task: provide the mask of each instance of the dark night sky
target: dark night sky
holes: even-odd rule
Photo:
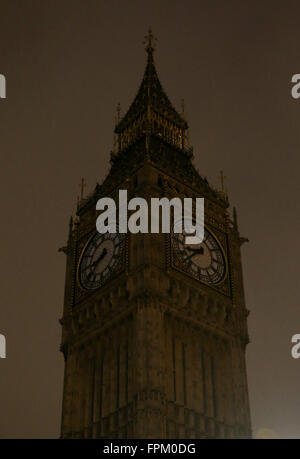
[[[142,77],[146,59],[142,41],[150,24],[159,41],[155,58],[161,82],[174,105],[179,109],[181,98],[185,100],[196,165],[214,186],[221,168],[225,171],[230,201],[237,207],[241,233],[251,241],[242,248],[247,305],[250,310],[249,327],[251,341],[247,353],[249,390],[254,433],[263,428],[271,429],[280,437],[300,437],[300,360],[293,360],[290,354],[292,334],[300,333],[299,306],[299,210],[300,100],[291,99],[291,75],[300,72],[300,1],[283,0],[161,1],[58,1],[0,0],[0,72],[7,78],[7,100],[0,100],[1,208],[1,249],[0,330],[7,338],[7,360],[0,360],[0,437],[55,437],[59,436],[63,374],[63,356],[59,353],[60,327],[58,320],[62,315],[65,257],[56,250],[66,242],[69,216],[74,212],[81,176],[86,178],[89,192],[108,172],[115,108],[118,102],[126,109],[136,93]]]

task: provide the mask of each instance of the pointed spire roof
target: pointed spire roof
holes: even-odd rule
[[[115,127],[115,132],[120,133],[137,118],[148,110],[148,107],[170,121],[171,121],[180,128],[186,130],[188,126],[184,118],[177,113],[163,89],[158,77],[153,58],[154,46],[154,41],[155,39],[150,28],[148,34],[145,38],[147,57],[147,63],[143,78],[137,94],[133,102],[124,116]]]

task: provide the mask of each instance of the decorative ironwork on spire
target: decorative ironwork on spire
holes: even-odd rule
[[[124,117],[120,119],[115,128],[115,132],[118,136],[118,147],[119,151],[124,150],[141,137],[144,136],[154,135],[161,138],[180,149],[185,150],[185,134],[188,127],[187,123],[183,117],[175,110],[163,89],[158,77],[153,58],[153,53],[156,39],[153,34],[150,28],[148,33],[145,37],[144,42],[147,55],[147,63],[143,78],[137,94],[135,98]]]
[[[145,49],[146,50],[148,54],[153,53],[154,50],[155,52],[155,43],[157,42],[157,38],[153,35],[151,27],[150,27],[148,31],[148,35],[145,36],[143,44],[147,45],[146,46]]]

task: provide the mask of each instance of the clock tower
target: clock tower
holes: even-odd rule
[[[228,212],[229,203],[225,192],[215,190],[196,170],[193,164],[193,152],[187,141],[187,121],[172,106],[160,83],[153,61],[154,42],[151,30],[146,40],[147,64],[138,93],[124,117],[120,118],[115,126],[116,146],[110,157],[111,169],[102,184],[98,184],[89,196],[80,200],[75,219],[70,221],[67,245],[62,249],[67,257],[61,348],[65,362],[61,434],[62,438],[174,438],[251,438],[251,430],[245,359],[245,350],[248,343],[247,321],[248,311],[245,306],[240,247],[245,239],[240,237],[235,210],[232,220]],[[165,233],[101,234],[96,231],[96,202],[103,197],[111,197],[118,203],[119,189],[127,190],[128,198],[141,197],[150,202],[151,198],[204,198],[205,220],[204,240],[201,244],[188,246],[184,242],[184,234]]]

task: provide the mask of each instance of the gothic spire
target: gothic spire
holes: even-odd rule
[[[158,77],[154,62],[153,55],[155,48],[155,38],[152,33],[150,28],[148,34],[145,38],[144,42],[147,55],[147,63],[143,78],[137,94],[133,102],[125,115],[117,124],[114,131],[119,135],[119,150],[125,148],[137,138],[144,134],[155,134],[174,144],[178,147],[183,148],[184,144],[184,134],[188,126],[183,117],[176,112],[163,89]]]

